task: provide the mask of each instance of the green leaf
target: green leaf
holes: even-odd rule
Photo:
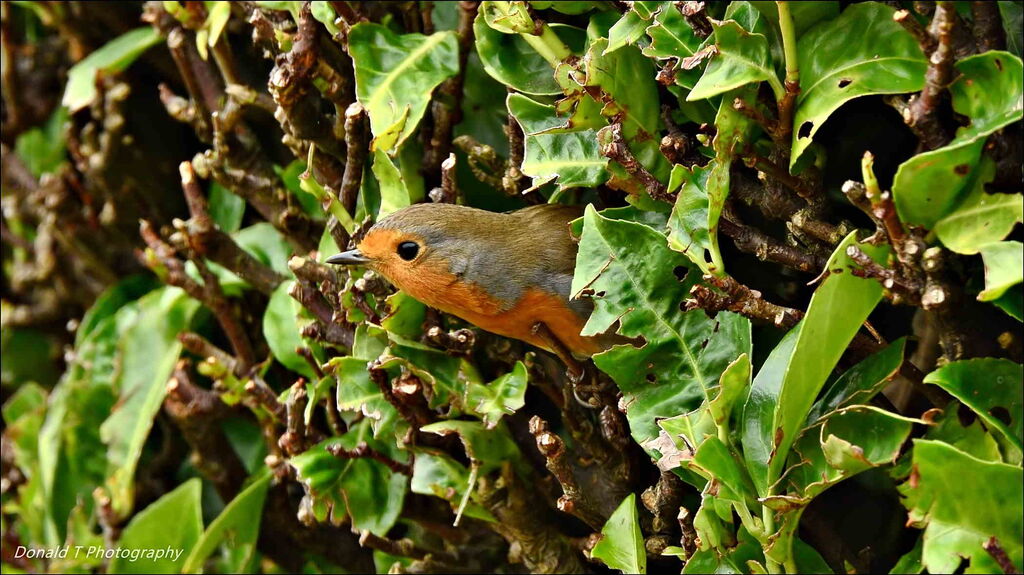
[[[1024,57],[1024,32],[1022,32],[1022,23],[1024,23],[1024,8],[1019,1],[999,1],[998,3],[1000,14],[1005,32],[1007,37],[1007,44],[1009,51],[1019,57]]]
[[[399,417],[397,410],[384,396],[380,388],[371,378],[367,368],[367,360],[353,357],[332,358],[325,366],[326,371],[332,371],[337,380],[337,403],[340,410],[358,411],[371,421],[375,436],[384,440],[388,439],[381,433],[386,430],[392,430]]]
[[[192,478],[141,511],[126,525],[119,542],[119,551],[130,552],[137,550],[140,554],[137,560],[133,560],[130,553],[127,557],[120,553],[111,560],[108,569],[108,573],[178,573],[185,560],[184,551],[191,550],[198,540],[203,530],[201,503],[201,481],[197,478]],[[156,557],[156,552],[165,552],[167,556]]]
[[[784,339],[772,353],[755,380],[744,413],[744,454],[759,494],[766,495],[768,487],[778,478],[791,446],[807,417],[812,403],[849,343],[882,297],[882,288],[876,281],[857,277],[851,271],[852,262],[846,253],[847,246],[856,245],[877,260],[882,254],[882,249],[856,242],[856,233],[851,233],[836,249],[827,264],[828,275],[813,295],[805,318]]]
[[[271,352],[276,360],[289,369],[306,377],[308,381],[316,381],[316,376],[311,366],[295,349],[307,346],[300,334],[301,329],[299,317],[302,305],[288,294],[294,282],[286,281],[279,285],[271,295],[263,317],[263,332]]]
[[[998,299],[1012,287],[1024,281],[1024,245],[1018,241],[1002,241],[988,244],[980,247],[979,250],[985,263],[985,289],[977,296],[980,301],[992,301]]]
[[[977,253],[982,246],[1004,239],[1012,230],[1015,224],[1024,221],[1024,196],[1017,194],[989,194],[984,192],[984,184],[991,180],[994,173],[994,162],[982,161],[981,172],[968,196],[958,208],[935,225],[935,232],[944,245],[957,253],[968,254]]]
[[[659,147],[659,135],[661,131],[660,107],[657,83],[654,78],[655,72],[651,63],[636,47],[624,47],[610,54],[606,49],[607,41],[602,38],[593,42],[583,60],[583,68],[586,75],[584,84],[588,87],[586,94],[595,95],[595,88],[600,91],[597,97],[603,105],[600,110],[600,114],[612,121],[621,123],[623,135],[634,156],[653,175],[663,182],[667,181],[670,168]],[[616,180],[633,179],[617,163],[611,165]],[[633,186],[643,188],[642,183],[636,182]]]
[[[378,149],[373,152],[372,171],[379,185],[381,197],[381,202],[377,217],[379,219],[411,204],[409,191],[400,172],[384,150]]]
[[[910,480],[899,488],[905,498],[904,504],[910,512],[910,522],[924,528],[922,556],[922,564],[931,573],[952,573],[958,571],[963,560],[970,560],[965,573],[999,573],[1003,569],[982,547],[994,537],[1012,563],[1017,568],[1024,563],[1024,549],[1020,536],[1024,529],[1024,516],[1020,511],[1024,503],[1024,493],[1020,488],[1024,480],[1024,469],[1018,466],[978,460],[945,443],[918,439],[913,442],[913,470]]]
[[[326,440],[289,460],[312,501],[314,515],[318,521],[330,520],[336,524],[347,515],[351,518],[353,528],[384,536],[395,523],[402,509],[407,486],[406,475],[393,472],[384,464],[370,458],[338,458],[326,449],[331,445],[338,445],[349,451],[362,443],[398,461],[406,461],[407,453],[398,449],[393,441],[378,441],[373,439],[369,422],[365,420],[354,425],[342,436]]]
[[[787,484],[786,495],[766,498],[765,503],[771,507],[778,505],[785,510],[806,505],[820,493],[839,482],[868,469],[895,462],[918,420],[907,418],[869,406],[856,405],[831,412],[820,422],[806,429],[794,445],[784,480]]]
[[[681,183],[669,222],[668,242],[671,248],[684,254],[706,274],[712,274],[713,264],[711,258],[712,243],[710,238],[708,213],[709,203],[709,181],[717,165],[714,159],[705,166],[695,165],[689,170],[683,165],[674,165],[672,173],[672,181],[679,180]],[[670,186],[669,193],[676,189]]]
[[[416,341],[405,339],[393,333],[388,333],[391,343],[387,349],[387,353],[380,357],[381,366],[387,368],[402,366],[421,379],[425,386],[424,392],[432,409],[449,404],[452,412],[457,413],[462,407],[461,403],[467,386],[471,382],[481,383],[481,378],[474,365],[465,359],[451,356],[437,349],[426,346]]]
[[[165,396],[167,382],[182,350],[177,335],[188,328],[199,304],[179,288],[165,287],[154,291],[139,299],[137,311],[124,308],[118,315],[118,343],[120,370],[116,379],[119,401],[100,428],[101,438],[107,446],[108,486],[114,510],[120,517],[126,517],[132,508],[135,488],[134,478],[136,466],[154,419],[159,412]]]
[[[600,560],[613,569],[617,569],[624,573],[646,573],[646,553],[643,536],[640,529],[636,507],[635,494],[630,494],[622,502],[604,525],[601,532],[601,539],[591,550],[591,557]]]
[[[998,442],[989,431],[981,419],[973,418],[966,424],[960,418],[960,409],[969,409],[957,401],[953,401],[942,409],[942,413],[937,418],[933,418],[930,426],[925,434],[924,439],[942,441],[975,458],[987,461],[1002,462],[1003,458]]]
[[[927,62],[915,39],[892,19],[894,9],[876,1],[849,5],[838,18],[819,23],[797,40],[801,90],[797,98],[794,121],[790,169],[795,165],[827,118],[844,103],[860,96],[913,92],[923,87]]]
[[[954,112],[969,118],[970,124],[959,129],[954,139],[945,147],[916,155],[900,165],[893,182],[893,198],[901,220],[907,223],[932,228],[943,218],[950,214],[964,201],[969,185],[980,177],[979,163],[985,140],[992,133],[1024,118],[1024,66],[1019,58],[1006,52],[990,51],[956,61],[955,68],[961,75],[949,86]]]
[[[952,362],[927,375],[923,382],[939,386],[976,412],[989,428],[997,429],[1019,452],[1024,444],[1024,367],[1007,359],[979,358]]]
[[[466,405],[468,410],[480,416],[486,427],[490,429],[495,427],[504,415],[510,415],[525,405],[525,394],[528,382],[528,373],[526,367],[521,361],[517,361],[512,371],[499,377],[488,385],[470,383],[467,387]]]
[[[865,404],[897,376],[903,363],[906,349],[906,338],[901,338],[887,346],[882,350],[868,357],[843,373],[822,395],[821,399],[815,402],[807,416],[807,424],[812,424],[827,413],[837,409],[855,404]]]
[[[218,183],[214,182],[210,184],[209,195],[209,212],[212,219],[222,231],[231,234],[238,231],[241,225],[246,205],[245,201],[239,196],[232,193]]]
[[[683,283],[672,281],[676,270],[689,267],[684,257],[668,248],[665,236],[641,223],[608,219],[588,205],[585,215],[575,274],[571,290],[576,298],[585,291],[593,294],[595,309],[583,330],[584,335],[603,334],[618,321],[620,334],[631,338],[643,337],[642,347],[619,345],[594,357],[597,366],[614,379],[623,393],[627,416],[634,439],[641,444],[658,436],[657,418],[672,417],[696,408],[707,395],[706,390],[717,383],[725,368],[743,353],[749,353],[750,325],[747,319],[733,313],[721,313],[712,321],[701,309],[683,313],[678,307],[698,278],[692,269]]]
[[[533,95],[554,95],[561,94],[562,90],[556,81],[553,67],[518,34],[505,34],[487,25],[484,15],[481,11],[474,22],[474,29],[476,49],[484,69],[493,79],[522,93]],[[586,42],[585,32],[575,27],[554,24],[551,28],[566,45],[575,53],[582,53]]]
[[[68,72],[68,77],[62,103],[72,113],[90,105],[96,97],[96,73],[114,74],[126,69],[145,51],[163,39],[155,28],[147,26],[134,29],[116,38],[90,54],[74,65]]]
[[[454,512],[465,498],[469,486],[470,472],[465,466],[443,453],[417,452],[415,457],[413,475],[410,488],[413,493],[437,497],[449,501]],[[495,517],[481,505],[470,500],[463,511],[463,515],[491,522],[497,521]]]
[[[333,8],[329,2],[321,0],[315,0],[310,3],[310,13],[316,20],[322,23],[332,36],[338,35],[341,31],[335,23],[337,16]]]
[[[257,558],[256,543],[259,533],[265,498],[273,477],[268,468],[263,468],[250,484],[233,499],[213,521],[191,549],[181,568],[181,573],[201,573],[205,560],[221,545],[230,557],[227,570],[231,572],[252,572]]]
[[[525,135],[524,148],[524,158],[521,168],[523,173],[533,178],[534,187],[555,179],[560,190],[571,187],[596,187],[607,179],[606,167],[609,161],[601,154],[597,139],[597,132],[593,129],[565,126],[565,121],[556,116],[554,106],[545,105],[518,94],[510,94],[507,99],[508,110],[522,128]]]
[[[427,36],[416,34],[399,35],[379,24],[364,22],[351,27],[348,37],[348,47],[354,62],[357,100],[368,110],[374,137],[370,148],[390,153],[412,134],[425,112],[433,91],[442,81],[458,73],[457,40],[454,31],[440,32]]]
[[[65,125],[68,120],[68,109],[62,106],[56,108],[43,126],[32,128],[19,135],[15,142],[15,147],[18,157],[22,159],[31,173],[38,178],[45,173],[53,172],[66,160],[66,141],[63,135]]]
[[[459,437],[473,466],[478,467],[482,475],[498,469],[507,462],[512,462],[519,471],[523,470],[521,454],[508,431],[504,426],[491,429],[486,428],[483,423],[474,421],[442,420],[423,426],[420,431],[444,436],[454,434]]]
[[[282,234],[268,222],[260,222],[237,231],[233,237],[238,244],[262,263],[288,278],[292,276],[287,264],[292,253],[292,249]]]
[[[991,302],[1012,317],[1020,321],[1024,322],[1024,290],[1019,284],[1010,288],[1001,296],[995,299]]]
[[[631,9],[613,25],[609,32],[608,43],[603,54],[609,54],[627,45],[633,45],[642,37],[647,27],[648,23],[635,9]]]
[[[417,339],[422,333],[422,328],[426,315],[426,306],[402,291],[398,291],[384,299],[390,313],[381,321],[381,326],[388,331],[406,338]]]
[[[789,8],[796,37],[799,38],[806,31],[819,22],[836,18],[839,14],[839,1],[800,1],[790,3]],[[778,10],[775,2],[765,1],[750,1],[749,3],[778,29],[779,21]]]
[[[660,60],[671,60],[691,57],[700,49],[702,42],[685,20],[680,11],[671,6],[658,11],[651,25],[647,27],[646,32],[650,39],[650,44],[643,48],[643,56]],[[688,89],[692,89],[701,76],[702,70],[698,69],[685,70],[677,69],[675,75],[675,83]]]
[[[713,22],[715,45],[719,51],[712,58],[700,79],[687,97],[688,101],[707,99],[747,84],[768,81],[777,98],[781,98],[783,91],[781,83],[775,72],[767,39],[764,35],[746,31],[734,21],[729,20],[719,23]]]

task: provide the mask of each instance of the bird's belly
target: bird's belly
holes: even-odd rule
[[[537,323],[542,322],[561,344],[575,355],[590,356],[603,350],[595,338],[579,335],[586,321],[570,308],[565,300],[558,296],[538,289],[529,289],[511,309],[494,313],[481,313],[477,311],[465,309],[455,310],[445,310],[489,332],[521,340],[546,350],[554,352],[549,341],[535,329]]]

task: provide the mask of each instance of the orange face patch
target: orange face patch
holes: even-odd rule
[[[463,281],[450,271],[449,262],[426,246],[419,236],[390,229],[381,229],[370,232],[358,247],[364,256],[371,259],[370,267],[387,278],[390,282],[416,299],[434,308],[465,318],[466,314],[478,314],[491,315],[499,313],[503,307],[502,302],[490,296],[482,287]],[[412,261],[405,261],[397,255],[397,247],[405,241],[413,241],[421,246],[419,254]]]

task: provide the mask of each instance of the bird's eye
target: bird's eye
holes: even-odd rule
[[[410,241],[406,241],[399,244],[396,251],[400,258],[406,261],[412,261],[418,254],[419,250],[419,246],[417,243]]]

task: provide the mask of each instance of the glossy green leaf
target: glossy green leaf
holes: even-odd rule
[[[450,356],[439,350],[402,337],[394,333],[388,333],[391,343],[387,349],[387,353],[380,357],[381,366],[387,368],[402,366],[418,377],[425,385],[424,392],[432,409],[448,404],[455,414],[461,410],[466,387],[470,382],[481,383],[481,378],[474,365],[464,358]]]
[[[272,293],[263,318],[263,332],[274,358],[287,368],[306,377],[310,381],[316,381],[316,376],[311,366],[296,350],[307,345],[300,334],[299,314],[305,309],[288,293],[294,283],[289,281],[282,284]]]
[[[1001,297],[995,299],[991,302],[1012,317],[1020,321],[1024,322],[1024,290],[1020,284],[1010,287]]]
[[[465,466],[443,453],[417,452],[415,457],[413,475],[410,488],[413,493],[438,497],[450,502],[453,512],[457,509],[464,498],[469,485],[470,473]],[[463,511],[463,515],[491,522],[497,521],[493,515],[483,507],[470,499]]]
[[[765,495],[769,486],[779,477],[790,447],[801,429],[816,396],[857,331],[882,297],[882,287],[875,281],[857,277],[850,272],[852,262],[846,254],[847,247],[857,242],[854,232],[837,246],[825,269],[830,272],[812,296],[807,314],[798,327],[791,331],[772,353],[755,380],[744,413],[744,454],[759,494]],[[885,253],[879,248],[859,243],[860,248],[875,259]]]
[[[700,79],[686,98],[691,101],[709,98],[750,83],[768,82],[777,98],[781,97],[783,90],[781,83],[774,69],[767,38],[763,35],[746,31],[734,21],[730,20],[719,23],[713,23],[715,44],[718,50],[712,58]]]
[[[528,382],[528,373],[526,367],[521,361],[517,361],[512,371],[499,377],[492,382],[486,385],[471,383],[467,386],[466,395],[466,405],[468,410],[480,416],[485,425],[489,428],[494,428],[504,415],[510,415],[525,405],[525,394]]]
[[[137,464],[155,417],[161,408],[166,391],[166,385],[180,354],[181,345],[176,336],[188,328],[199,304],[177,287],[165,287],[154,291],[139,299],[137,311],[131,314],[118,314],[118,330],[119,372],[115,381],[120,400],[100,429],[101,438],[107,445],[108,485],[114,511],[122,516],[127,516],[133,505],[135,484],[134,477]]]
[[[596,130],[564,126],[565,122],[556,116],[554,106],[545,105],[518,94],[510,94],[507,100],[508,109],[525,133],[524,158],[521,168],[523,173],[533,178],[534,187],[553,180],[562,189],[573,187],[596,187],[607,179],[606,167],[609,161],[600,153]]]
[[[823,22],[807,31],[797,42],[801,88],[795,110],[790,168],[795,165],[827,118],[843,104],[855,98],[868,95],[914,92],[922,89],[927,62],[918,44],[911,35],[892,19],[894,9],[877,1],[849,5],[838,18]]]
[[[1020,488],[1024,480],[1024,470],[1019,466],[978,460],[945,443],[918,439],[914,441],[912,478],[900,487],[910,514],[910,522],[924,528],[922,562],[930,573],[953,573],[959,570],[964,559],[970,560],[965,573],[1000,573],[1003,569],[982,546],[994,538],[1015,567],[1024,564],[1024,546],[1020,537],[1024,529],[1024,516],[1020,513],[1024,504],[1024,493]]]
[[[15,141],[15,149],[19,158],[23,161],[31,173],[38,178],[45,173],[54,172],[66,160],[67,154],[66,141],[63,135],[68,118],[68,109],[62,106],[55,109],[44,125],[30,129],[19,135]]]
[[[520,92],[533,95],[554,95],[563,93],[555,79],[554,70],[550,63],[534,50],[521,35],[503,33],[488,26],[482,13],[478,13],[474,26],[476,49],[485,70],[495,80]],[[572,26],[555,25],[550,28],[574,53],[582,53],[585,43],[585,32]]]
[[[789,6],[795,34],[797,39],[817,23],[833,19],[839,15],[840,9],[840,1],[821,1],[813,0],[807,1],[790,2]],[[775,2],[758,0],[748,2],[769,21],[778,28],[778,10]]]
[[[957,401],[952,401],[942,409],[942,413],[932,419],[931,424],[923,438],[929,440],[942,441],[971,456],[985,461],[1002,462],[1003,458],[998,442],[987,427],[984,421],[978,418],[970,418],[967,423],[960,417],[961,411],[970,409]]]
[[[778,505],[783,509],[806,505],[820,493],[839,482],[868,469],[895,462],[918,420],[907,418],[869,406],[855,405],[829,413],[822,422],[807,428],[794,444],[789,466],[783,479],[786,485],[786,495],[767,499],[766,504],[770,506]]]
[[[373,154],[372,172],[379,185],[381,200],[377,218],[380,219],[398,210],[411,204],[409,191],[400,172],[384,150],[377,149]]]
[[[985,264],[985,289],[977,296],[980,301],[992,301],[1001,297],[1012,287],[1024,281],[1024,245],[1018,241],[1002,241],[983,245],[979,249]]]
[[[377,441],[373,439],[369,421],[354,424],[343,436],[326,440],[289,460],[306,489],[315,510],[322,504],[328,514],[316,517],[320,521],[330,520],[336,522],[348,515],[351,519],[353,528],[364,530],[383,536],[391,529],[401,512],[407,487],[407,477],[400,473],[395,473],[382,463],[369,458],[338,458],[327,451],[328,445],[338,445],[349,451],[362,443],[400,462],[407,459],[406,452],[398,450],[393,441]]]
[[[400,290],[384,299],[388,309],[388,315],[381,320],[381,327],[390,332],[406,338],[417,339],[422,333],[422,328],[426,315],[426,306]]]
[[[284,276],[291,277],[291,273],[288,267],[287,263],[292,253],[292,249],[282,234],[268,222],[260,222],[242,229],[232,235],[239,245],[259,261]]]
[[[1024,367],[1007,359],[979,358],[952,362],[927,375],[924,381],[941,387],[976,412],[989,428],[996,429],[1019,451],[1024,443]]]
[[[882,297],[882,286],[875,280],[856,277],[851,271],[853,264],[846,252],[847,247],[856,243],[856,231],[839,244],[826,265],[829,275],[814,292],[783,381],[774,418],[774,443],[777,455],[769,463],[769,478],[777,477],[785,458],[785,454],[805,420],[812,403],[849,343]],[[862,243],[860,248],[874,258],[880,258],[885,251]]]
[[[602,528],[601,539],[592,549],[590,553],[591,557],[600,560],[609,567],[625,573],[640,574],[646,573],[646,553],[643,536],[640,529],[636,507],[635,494],[630,494],[621,503]]]
[[[92,104],[97,95],[96,84],[96,75],[100,73],[109,75],[123,71],[148,49],[163,40],[156,28],[147,26],[134,29],[114,39],[76,63],[68,72],[68,79],[61,104],[73,113]]]
[[[662,182],[667,182],[670,168],[658,145],[661,130],[660,107],[654,69],[649,59],[645,58],[636,47],[623,47],[610,54],[606,49],[607,41],[602,38],[593,41],[583,60],[583,68],[586,75],[584,83],[587,87],[586,93],[593,96],[596,88],[601,104],[600,114],[612,121],[621,123],[623,136],[634,157],[653,175]],[[610,165],[615,180],[633,180],[631,176],[616,163]],[[638,195],[643,183],[614,185]]]
[[[181,568],[181,573],[202,573],[203,564],[218,547],[222,546],[229,556],[227,569],[234,572],[250,572],[254,569],[257,556],[256,543],[259,534],[264,501],[273,476],[265,467],[256,478],[229,503],[203,533],[194,546],[187,550],[188,554]]]
[[[955,112],[969,118],[970,124],[960,128],[952,142],[947,146],[914,156],[900,166],[893,182],[893,199],[903,222],[931,228],[957,208],[968,194],[970,184],[980,177],[979,163],[986,136],[1024,118],[1024,70],[1020,59],[1006,52],[991,51],[959,60],[954,66],[960,75],[949,87]]]
[[[700,49],[702,41],[693,31],[679,11],[670,6],[658,11],[651,24],[646,30],[651,42],[643,48],[643,55],[660,60],[682,59],[692,57]],[[688,89],[692,89],[702,75],[702,70],[698,69],[685,70],[677,69],[674,77],[675,83]]]
[[[537,10],[550,9],[564,14],[573,15],[583,14],[596,8],[600,8],[603,2],[595,1],[554,0],[544,1],[536,0],[532,0],[528,3]]]
[[[676,416],[694,409],[706,396],[706,390],[716,384],[725,368],[741,354],[749,351],[750,325],[747,319],[731,313],[720,313],[712,321],[701,309],[683,313],[678,307],[698,278],[692,269],[683,283],[673,282],[675,270],[689,267],[684,257],[668,248],[665,236],[642,224],[606,218],[589,206],[585,215],[572,292],[577,298],[585,291],[592,294],[595,308],[583,331],[584,335],[603,333],[619,322],[618,333],[631,338],[643,337],[642,347],[620,345],[594,357],[597,366],[614,379],[624,394],[626,412],[634,439],[641,444],[658,436],[656,418]],[[643,252],[644,258],[634,257]]]
[[[380,24],[364,22],[351,27],[348,37],[348,47],[354,62],[357,100],[368,110],[374,138],[371,149],[391,152],[412,134],[425,112],[433,91],[441,82],[457,73],[457,36],[451,31],[434,33],[430,36],[415,34],[398,35]]]
[[[478,13],[491,28],[504,34],[531,34],[535,32],[535,24],[526,2],[522,1],[494,2],[488,1],[482,3]]]
[[[353,357],[332,358],[325,366],[326,371],[332,371],[337,380],[337,403],[340,410],[358,411],[371,421],[375,437],[381,437],[381,431],[391,429],[400,417],[397,410],[384,396],[380,388],[371,378],[367,368],[367,360]]]
[[[934,230],[944,245],[957,253],[968,254],[977,253],[982,246],[1004,239],[1012,230],[1015,224],[1024,221],[1024,196],[1017,194],[985,194],[983,183],[991,179],[981,174],[967,197],[957,209],[936,223]],[[981,169],[994,169],[993,162],[983,162]]]
[[[770,353],[753,380],[743,409],[741,434],[744,458],[748,470],[760,496],[767,495],[768,479],[768,463],[773,454],[774,422],[774,414],[786,372],[803,324],[800,323],[789,331]]]
[[[230,234],[239,231],[246,206],[245,201],[239,196],[230,192],[218,183],[214,182],[210,184],[208,200],[210,216],[221,230]]]
[[[435,422],[422,427],[420,431],[444,436],[455,434],[460,439],[472,464],[480,469],[480,473],[485,474],[499,468],[507,462],[515,464],[518,469],[523,469],[521,465],[521,454],[506,428],[500,427],[493,429],[486,428],[482,422],[454,420],[444,420]]]
[[[185,562],[185,552],[190,551],[199,539],[203,529],[201,503],[201,481],[196,477],[185,482],[150,505],[133,517],[122,533],[119,543],[119,553],[110,562],[107,573],[177,573]],[[166,556],[156,557],[157,552],[163,552]],[[140,554],[134,559],[134,553]]]
[[[906,351],[906,338],[899,338],[880,351],[866,358],[842,374],[822,395],[813,405],[807,417],[807,423],[811,424],[824,415],[834,410],[855,404],[866,404],[899,374]]]
[[[674,165],[672,175],[674,181],[678,177],[681,182],[669,223],[668,241],[671,248],[684,254],[706,274],[711,274],[714,266],[711,255],[712,245],[708,223],[709,183],[714,186],[716,182],[708,182],[715,173],[716,161],[712,160],[705,166],[695,165],[689,170],[681,165]],[[669,192],[675,191],[675,187],[670,187]]]
[[[648,22],[635,9],[629,11],[613,25],[609,32],[608,43],[603,54],[608,54],[624,46],[634,44],[642,37],[645,32]]]

